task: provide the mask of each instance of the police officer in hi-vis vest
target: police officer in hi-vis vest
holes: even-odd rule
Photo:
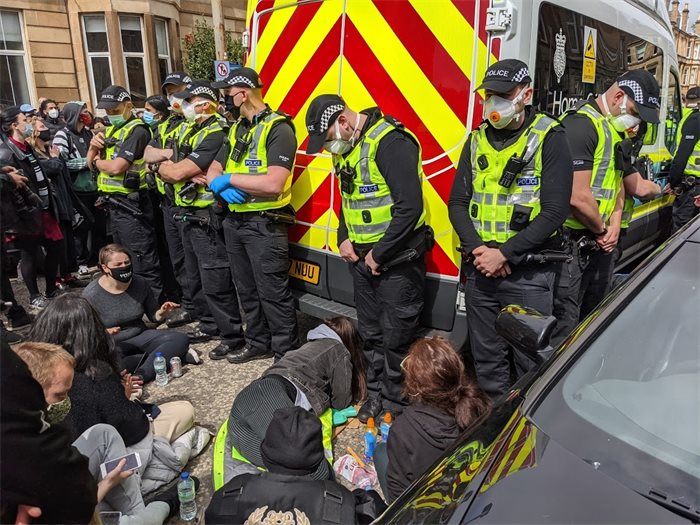
[[[215,161],[211,164],[207,176],[211,190],[229,203],[229,215],[224,221],[224,234],[232,272],[246,322],[245,347],[227,355],[228,362],[241,363],[274,355],[276,359],[299,346],[296,311],[289,284],[288,228],[294,221],[294,211],[290,204],[291,198],[292,171],[296,150],[296,138],[290,117],[269,108],[263,101],[260,80],[256,72],[250,68],[242,67],[232,71],[226,79],[212,84],[213,88],[225,90],[227,108],[236,119]]]
[[[144,151],[151,139],[150,128],[132,113],[134,108],[129,92],[120,86],[111,85],[102,92],[97,108],[106,110],[110,125],[92,139],[87,155],[87,162],[92,171],[97,173],[98,193],[108,197],[109,215],[113,240],[129,249],[134,272],[148,281],[156,298],[162,300],[162,283],[153,220],[153,210],[145,175],[147,170],[143,159]]]
[[[484,122],[470,134],[460,157],[448,205],[450,220],[460,239],[466,283],[465,296],[469,339],[479,385],[494,399],[509,390],[512,377],[519,377],[533,365],[529,359],[511,350],[507,342],[496,333],[495,322],[500,309],[511,304],[533,308],[545,316],[552,313],[554,280],[562,259],[566,256],[560,231],[568,213],[572,182],[571,156],[562,126],[556,119],[531,107],[533,92],[528,66],[520,60],[504,59],[488,67],[482,84],[476,89],[484,92]]]
[[[673,232],[677,231],[699,213],[700,209],[693,203],[700,194],[700,85],[688,89],[685,99],[687,111],[684,112],[676,134],[676,147],[670,173],[670,185],[677,194],[673,207]]]
[[[432,247],[432,230],[426,225],[421,186],[423,177],[421,149],[418,139],[395,118],[383,113],[376,107],[355,113],[339,96],[330,94],[316,97],[311,103],[306,115],[306,123],[309,134],[307,154],[315,154],[323,149],[332,155],[335,174],[338,178],[341,201],[337,242],[341,257],[351,265],[359,329],[366,345],[368,398],[357,415],[363,423],[370,417],[378,417],[383,410],[399,414],[406,402],[402,394],[403,377],[401,363],[416,336],[424,302],[425,252]]]
[[[574,174],[570,214],[565,223],[565,233],[572,242],[574,258],[559,276],[555,292],[555,313],[558,322],[551,340],[557,345],[596,307],[609,291],[613,269],[614,252],[620,236],[624,210],[625,188],[635,192],[636,196],[644,195],[642,186],[627,183],[639,180],[636,167],[630,163],[624,132],[634,129],[644,121],[648,124],[659,124],[659,87],[655,77],[643,69],[625,72],[604,94],[580,102],[577,108],[566,115],[563,120],[572,155]]]
[[[206,185],[206,172],[218,154],[228,131],[228,123],[217,113],[218,101],[218,91],[210,87],[209,81],[195,80],[183,91],[177,93],[173,96],[180,101],[187,123],[177,137],[176,150],[188,153],[183,158],[163,161],[153,168],[165,183],[172,184],[178,220],[182,221],[183,242],[184,250],[191,256],[195,258],[203,291],[222,341],[209,355],[212,360],[222,359],[242,347],[244,342],[241,317],[226,250],[222,224],[226,211]]]

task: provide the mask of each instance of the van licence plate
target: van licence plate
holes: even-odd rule
[[[290,267],[288,273],[292,277],[316,285],[320,282],[320,271],[321,269],[319,265],[295,259],[291,259]]]

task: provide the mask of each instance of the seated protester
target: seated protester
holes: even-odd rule
[[[190,459],[201,452],[210,439],[209,432],[202,427],[194,427],[194,409],[188,401],[176,401],[158,405],[143,405],[130,400],[134,391],[134,378],[120,370],[118,355],[98,315],[85,299],[67,294],[59,297],[37,317],[27,339],[62,345],[76,360],[75,376],[69,394],[72,407],[65,421],[73,432],[73,440],[77,438],[89,428],[100,423],[111,425],[116,429],[130,452],[135,451],[141,455],[141,489],[144,494],[152,491],[175,478]],[[152,424],[145,410],[151,414]]]
[[[89,428],[73,442],[73,446],[88,459],[90,472],[95,480],[99,480],[97,487],[98,511],[120,511],[123,516],[142,524],[161,524],[179,508],[176,485],[158,495],[148,506],[144,504],[139,476],[133,476],[133,471],[123,472],[119,466],[101,479],[100,465],[105,462],[128,454],[124,441],[114,427],[104,424],[99,424]],[[15,346],[14,350],[26,363],[36,381],[41,385],[48,405],[47,420],[51,425],[59,425],[71,409],[71,402],[68,396],[74,376],[75,358],[58,345],[47,343],[27,342]]]
[[[333,480],[333,472],[324,454],[321,423],[314,414],[298,406],[289,406],[275,411],[261,446],[262,459],[267,472],[243,474],[235,477],[214,494],[205,514],[206,524],[281,523],[280,517],[289,516],[288,523],[313,524],[333,523],[338,524],[368,523],[384,510],[383,503],[373,490],[368,495],[361,491],[351,492]],[[355,510],[368,507],[373,510],[368,517],[365,509],[361,515]],[[364,503],[364,507],[356,506],[356,497]]]
[[[146,383],[155,380],[154,360],[158,351],[166,360],[169,370],[171,357],[180,357],[184,363],[201,364],[201,360],[194,350],[189,351],[189,340],[186,334],[173,330],[147,329],[142,318],[145,313],[152,322],[162,322],[168,313],[180,307],[169,301],[158,307],[148,281],[132,272],[131,257],[125,248],[116,244],[111,244],[102,248],[99,253],[99,260],[103,275],[89,284],[83,292],[83,296],[95,309],[106,326],[108,333],[112,335],[123,358],[123,363],[129,371],[141,376]]]
[[[47,423],[47,404],[41,387],[33,378],[27,366],[3,339],[0,343],[0,397],[2,401],[0,405],[0,467],[0,523],[30,523],[18,520],[31,514],[33,523],[85,524],[90,521],[96,505],[97,485],[88,468],[88,460],[72,447],[69,433],[65,428]],[[42,515],[37,520],[37,507]]]
[[[56,204],[56,212],[64,238],[63,246],[59,266],[59,276],[56,283],[60,288],[71,287],[84,287],[84,283],[71,274],[78,269],[75,248],[74,227],[86,220],[92,221],[92,216],[87,210],[74,191],[70,174],[65,162],[61,157],[59,149],[51,143],[48,129],[43,121],[37,118],[34,122],[34,131],[29,142],[36,153],[43,171],[49,179]]]
[[[375,464],[384,495],[388,502],[393,502],[411,483],[425,472],[459,436],[463,430],[489,411],[490,400],[477,384],[466,376],[462,359],[447,340],[441,337],[419,339],[413,344],[402,364],[405,376],[404,392],[410,404],[393,424],[386,444],[379,444],[375,453]]]
[[[287,353],[276,363],[266,370],[261,378],[254,381],[240,392],[234,400],[229,417],[227,434],[229,443],[244,457],[258,467],[264,466],[261,450],[261,445],[276,410],[285,407],[299,406],[312,411],[318,418],[329,408],[340,410],[356,402],[362,401],[366,394],[365,365],[361,340],[355,326],[347,317],[338,317],[327,320],[307,334],[308,342],[298,349]],[[226,458],[230,455],[227,445]]]

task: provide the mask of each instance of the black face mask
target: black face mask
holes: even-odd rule
[[[234,100],[235,96],[226,95],[224,98],[224,104],[225,108],[231,115],[234,120],[238,120],[240,116],[240,107],[235,105]]]
[[[116,268],[110,268],[111,276],[116,280],[123,283],[127,283],[131,281],[132,277],[132,265],[130,264],[127,266]]]
[[[51,140],[50,130],[46,129],[48,130],[43,130],[38,134],[38,138],[44,142],[50,142]]]

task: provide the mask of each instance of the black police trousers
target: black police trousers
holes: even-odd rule
[[[288,225],[270,221],[271,220],[256,213],[232,213],[223,221],[226,248],[234,280],[244,315],[246,326],[245,336],[247,344],[259,349],[271,349],[276,358],[280,358],[287,352],[299,348],[298,330],[295,305],[289,285]]]
[[[192,317],[196,317],[196,314],[193,303],[188,274],[186,270],[185,259],[185,252],[183,242],[182,223],[178,223],[173,218],[173,214],[178,213],[178,208],[166,202],[166,198],[162,197],[161,206],[163,220],[164,234],[171,263],[175,277],[181,289],[181,305]],[[199,291],[202,301],[205,301],[201,293],[201,281],[199,287]],[[195,276],[199,281],[199,272],[195,272]]]
[[[114,207],[110,208],[109,216],[113,241],[126,247],[131,254],[134,273],[146,279],[150,285],[155,298],[161,302],[163,290],[155,231],[153,225],[154,216],[151,199],[147,191],[139,191],[138,196],[138,201],[129,199],[121,195],[114,198],[125,199],[129,204],[137,205],[144,215],[137,217],[127,211]]]
[[[678,195],[674,201],[672,214],[673,226],[672,233],[675,233],[692,219],[700,212],[700,208],[696,207],[694,203],[694,197],[700,195],[700,183],[697,182],[693,188]]]
[[[384,409],[400,412],[406,403],[402,396],[403,375],[400,365],[416,337],[424,304],[425,273],[426,269],[424,255],[417,260],[398,265],[375,277],[362,259],[352,266],[354,290],[354,299],[357,312],[359,330],[364,342],[364,350],[367,363],[367,386],[370,397],[380,398]]]
[[[222,230],[216,228],[212,225],[202,226],[193,222],[187,222],[182,225],[184,251],[193,261],[196,267],[196,276],[201,284],[201,294],[206,300],[204,317],[200,319],[200,325],[209,332],[208,326],[210,321],[206,314],[210,313],[223,342],[233,347],[241,346],[243,342],[242,320],[237,297],[232,278]],[[190,267],[188,273],[194,273]]]
[[[469,262],[465,269],[466,276],[465,297],[468,334],[478,382],[481,388],[493,399],[508,391],[512,384],[512,377],[518,378],[525,374],[534,364],[532,360],[515,350],[496,332],[495,325],[497,315],[503,307],[513,304],[533,308],[544,315],[552,315],[556,264],[511,266],[512,274],[504,278],[486,277]],[[514,374],[511,373],[511,364],[514,365]]]

